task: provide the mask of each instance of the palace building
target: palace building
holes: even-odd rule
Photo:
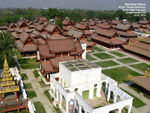
[[[135,42],[129,42],[129,44],[124,46],[124,48],[125,50],[138,55],[139,56],[141,56],[146,58],[150,58],[150,37],[138,37],[138,40]]]
[[[130,80],[134,83],[141,87],[150,92],[150,67],[147,67],[147,70],[145,71],[145,75],[143,76],[144,75],[135,77],[131,75],[129,75],[129,80]]]
[[[72,60],[84,58],[85,60],[86,56],[86,44],[81,44],[79,40],[75,41],[73,39],[64,37],[61,36],[60,38],[55,36],[53,39],[48,39],[46,40],[46,44],[39,45],[37,53],[37,61],[38,59],[40,61],[40,65],[41,71],[40,71],[46,80],[49,82],[50,78],[50,74],[55,73],[59,71],[59,62]]]
[[[133,103],[133,98],[123,91],[117,87],[117,82],[102,73],[102,68],[97,65],[96,64],[84,59],[80,60],[75,60],[69,61],[59,62],[59,73],[51,75],[50,84],[50,88],[49,93],[54,99],[53,105],[58,106],[63,113],[109,113],[116,112],[121,113],[124,108],[127,109],[127,113],[131,113],[132,101]]]
[[[100,44],[109,48],[120,47],[123,43],[124,45],[124,42],[118,39],[116,35],[117,35],[116,32],[112,31],[113,30],[108,30],[100,28],[98,28],[94,31],[98,34],[94,36],[91,36],[91,40],[96,43],[99,44]]]

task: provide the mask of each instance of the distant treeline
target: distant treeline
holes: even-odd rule
[[[0,25],[5,25],[3,24],[9,23],[16,22],[22,17],[29,20],[33,20],[37,18],[43,16],[48,18],[46,19],[51,19],[57,17],[62,21],[65,17],[68,17],[75,22],[79,22],[80,21],[84,18],[90,19],[94,19],[97,18],[101,20],[104,19],[109,19],[111,20],[116,18],[114,17],[119,17],[120,20],[125,19],[126,19],[132,22],[136,22],[143,18],[144,17],[140,17],[127,14],[121,10],[113,11],[97,11],[89,10],[73,9],[75,10],[59,9],[51,8],[44,10],[46,9],[37,9],[29,8],[27,9],[0,9]],[[145,18],[148,20],[150,20],[150,13],[147,13]]]

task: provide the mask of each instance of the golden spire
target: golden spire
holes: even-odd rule
[[[4,59],[3,70],[2,77],[6,77],[11,76],[9,69],[8,63],[7,62],[6,55],[4,55]]]
[[[3,93],[15,92],[20,90],[19,86],[19,82],[15,81],[14,78],[9,70],[9,67],[7,62],[6,55],[4,55],[4,61],[3,68],[2,77],[0,79],[0,88],[1,86],[0,90],[0,94],[2,93],[5,94]],[[6,88],[3,88],[4,87]]]

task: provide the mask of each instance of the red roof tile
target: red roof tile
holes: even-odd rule
[[[49,49],[51,52],[52,53],[56,53],[69,52],[75,51],[75,47],[72,39],[63,39],[61,40],[49,40],[48,43]]]
[[[111,37],[117,34],[114,32],[114,31],[102,29],[101,28],[97,28],[99,29],[95,29],[97,30],[95,31],[97,34],[109,37]]]
[[[48,46],[49,45],[39,45],[38,49],[39,49],[40,54],[42,57],[43,58],[54,58],[55,56],[55,54],[51,54],[49,49]]]

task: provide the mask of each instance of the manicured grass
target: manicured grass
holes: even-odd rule
[[[53,100],[54,102],[54,98],[51,97],[47,89],[46,91],[45,89],[44,93],[52,104]]]
[[[92,49],[98,51],[105,51],[103,49],[99,48],[100,47],[93,46]]]
[[[128,76],[130,74],[134,76],[139,76],[140,74],[126,67],[121,67],[117,68],[109,69],[107,71],[107,69],[102,71],[103,73],[112,78],[118,82],[121,83],[129,81]]]
[[[22,74],[20,74],[22,78],[22,80],[27,80],[28,78],[26,74],[24,73]]]
[[[120,62],[125,64],[130,63],[138,62],[138,60],[128,57],[129,58],[118,59],[116,59]]]
[[[19,59],[19,62],[22,68],[25,69],[30,69],[39,68],[40,63],[35,61],[35,58],[31,59],[30,58],[27,58],[23,59]]]
[[[37,70],[34,70],[33,73],[36,79],[37,78],[41,75],[39,75]]]
[[[96,97],[96,90],[98,89],[94,88],[94,89],[93,93],[94,92],[93,96]]]
[[[32,99],[33,98],[37,96],[35,91],[25,91],[27,92],[27,96]]]
[[[107,61],[97,62],[95,63],[97,64],[101,67],[106,67],[109,66],[107,67],[111,66],[120,65],[114,61],[110,60]]]
[[[25,85],[24,83],[24,88],[27,89],[32,88],[32,87],[31,83],[26,83]]]
[[[87,54],[86,57],[89,61],[90,61],[97,60],[91,56]]]
[[[85,90],[87,91],[83,91],[82,94],[83,99],[85,99],[89,98],[89,90]]]
[[[92,54],[101,59],[105,59],[114,58],[114,57],[106,53],[98,53],[96,54]]]
[[[124,57],[125,55],[116,51],[111,51],[110,53],[120,57]]]
[[[145,63],[138,63],[140,64],[129,65],[132,67],[140,71],[145,72],[146,69],[149,65]]]
[[[127,91],[121,88],[122,90],[134,98],[133,101],[133,106],[136,108],[143,107],[141,106],[147,105],[145,103],[133,95]]]
[[[42,88],[45,87],[51,86],[49,85],[45,85],[45,84],[42,80],[40,81],[39,82],[39,83]]]
[[[18,59],[21,59],[22,57],[18,49],[15,49],[16,54]]]
[[[46,113],[46,112],[42,104],[40,103],[42,102],[35,102],[34,104],[36,111],[36,113]]]

